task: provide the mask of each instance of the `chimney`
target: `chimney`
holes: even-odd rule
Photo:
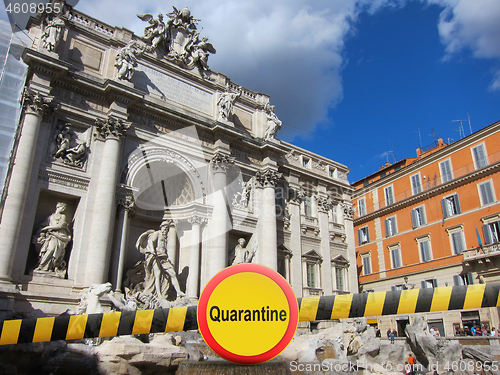
[[[421,157],[422,151],[420,147],[419,146],[416,150],[417,156],[417,158],[420,158]]]
[[[445,145],[445,144],[442,138],[438,138],[438,146],[441,147]]]

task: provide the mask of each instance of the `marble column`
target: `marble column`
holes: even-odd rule
[[[290,240],[290,246],[293,255],[291,259],[292,272],[291,273],[291,285],[297,297],[302,296],[303,286],[302,256],[301,241],[301,216],[300,214],[302,194],[299,189],[289,189],[288,207],[290,215],[290,231],[291,235]]]
[[[260,236],[259,237],[259,251],[261,251],[260,259],[262,264],[276,271],[277,269],[277,223],[275,203],[275,187],[277,183],[281,178],[282,174],[270,168],[260,171],[258,171],[256,175],[256,180],[259,186],[262,190],[261,209],[259,217]]]
[[[15,256],[20,229],[25,208],[30,179],[33,168],[38,169],[40,160],[35,158],[35,154],[40,125],[45,114],[49,114],[52,110],[50,105],[53,99],[52,97],[44,97],[39,94],[26,90],[24,96],[24,117],[22,123],[21,132],[17,149],[18,150],[13,161],[13,166],[11,175],[7,190],[5,203],[2,214],[2,218],[0,228],[0,280],[11,281],[11,273]]]
[[[117,293],[122,291],[122,285],[127,246],[129,223],[130,214],[134,206],[134,202],[130,199],[127,199],[120,202],[121,209],[123,217],[120,243],[118,259],[116,279],[115,284]]]
[[[200,247],[201,241],[202,227],[206,221],[206,219],[200,216],[194,215],[187,220],[192,224],[191,235],[190,257],[189,262],[189,274],[187,282],[187,287],[186,294],[191,298],[199,298],[200,270]]]
[[[104,141],[104,145],[102,157],[100,161],[100,168],[96,188],[96,195],[94,203],[94,207],[87,258],[87,269],[85,281],[87,285],[107,282],[110,251],[110,245],[113,229],[113,223],[115,215],[115,203],[116,187],[119,170],[119,166],[121,149],[121,141],[130,125],[120,120],[109,116],[106,120],[96,119],[96,128],[100,139]]]
[[[213,207],[212,218],[210,225],[210,234],[209,275],[209,279],[227,266],[227,258],[228,248],[227,237],[231,225],[229,215],[229,207],[226,195],[227,177],[227,171],[230,165],[235,162],[233,158],[223,152],[218,152],[212,157],[211,165],[213,176],[213,182],[212,203]]]
[[[345,269],[348,273],[348,290],[352,293],[358,293],[359,291],[357,274],[356,255],[355,248],[354,227],[353,223],[354,217],[354,212],[351,201],[342,203],[344,226],[346,235],[347,249],[347,258],[349,262],[349,267]]]
[[[317,202],[318,222],[320,230],[321,245],[320,245],[323,261],[321,265],[322,270],[321,275],[321,283],[324,295],[332,295],[333,288],[332,285],[332,278],[331,259],[329,225],[329,217],[328,212],[331,208],[333,204],[330,199],[323,197],[318,197]]]

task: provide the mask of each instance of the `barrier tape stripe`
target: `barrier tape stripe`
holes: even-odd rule
[[[500,283],[465,286],[443,287],[422,289],[327,296],[312,296],[298,299],[299,311],[299,321],[332,320],[359,317],[367,317],[398,314],[466,309],[476,309],[484,307],[500,307]],[[47,317],[35,319],[7,320],[0,322],[0,345],[61,340],[71,340],[89,338],[194,330],[198,328],[197,323],[196,306],[165,309],[143,310],[128,312],[111,312],[99,314]]]

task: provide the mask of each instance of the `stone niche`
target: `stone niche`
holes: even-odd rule
[[[80,198],[65,194],[44,190],[40,192],[33,226],[30,239],[29,251],[26,263],[25,270],[25,275],[32,275],[34,270],[38,266],[40,244],[36,244],[36,236],[39,229],[47,218],[54,213],[58,202],[65,203],[67,206],[64,213],[68,224],[68,229],[71,235],[71,240],[66,244],[64,259],[66,265],[69,265],[69,259],[70,259],[73,247],[74,233],[74,224],[73,220],[79,203]],[[67,272],[64,278],[68,278]]]

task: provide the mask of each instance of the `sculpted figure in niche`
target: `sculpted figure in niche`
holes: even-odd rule
[[[267,114],[267,127],[265,132],[264,137],[265,140],[274,139],[277,132],[281,127],[282,123],[278,118],[274,112],[275,106],[273,106],[268,103],[267,102],[264,108]]]
[[[173,225],[171,220],[166,220],[161,223],[160,230],[149,230],[142,234],[137,241],[136,248],[145,255],[144,271],[145,270],[144,288],[143,292],[153,294],[158,300],[162,299],[166,299],[168,290],[171,282],[177,294],[178,298],[186,295],[181,291],[174,267],[169,259],[166,248],[169,228]]]
[[[39,253],[39,261],[36,270],[43,271],[52,271],[58,273],[66,271],[66,264],[64,258],[66,245],[71,241],[71,236],[66,219],[65,212],[67,206],[64,202],[57,203],[55,212],[48,217],[42,224],[35,237],[35,243],[42,244]]]
[[[63,30],[65,26],[64,20],[58,16],[49,20],[48,18],[45,18],[42,24],[42,30],[41,39],[43,48],[44,48],[51,52],[55,50],[60,40]]]
[[[243,237],[238,240],[238,244],[234,249],[234,259],[231,265],[234,265],[242,263],[251,263],[255,255],[255,249],[251,251],[246,249],[245,247],[246,241]]]
[[[127,45],[119,50],[115,59],[116,61],[114,65],[118,69],[117,78],[122,80],[126,80],[130,81],[135,71],[135,67],[137,66],[137,57],[143,54],[146,47],[135,41],[130,41]]]
[[[241,87],[239,87],[239,92],[235,93],[236,92],[230,92],[229,90],[224,93],[222,93],[218,101],[219,120],[228,121],[232,121],[233,109],[233,104],[236,99],[241,95]]]

